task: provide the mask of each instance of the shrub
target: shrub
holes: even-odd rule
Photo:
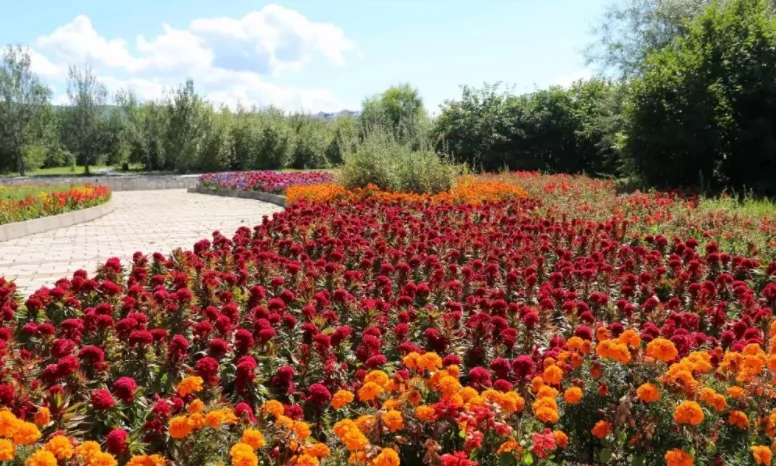
[[[423,149],[414,151],[409,144],[403,144],[385,133],[378,131],[367,136],[355,152],[344,156],[344,163],[339,172],[339,182],[348,189],[363,188],[370,184],[387,191],[422,193],[437,193],[449,190],[460,168],[452,164],[432,151]]]

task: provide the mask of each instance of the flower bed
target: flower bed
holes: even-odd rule
[[[182,465],[338,465],[645,464],[769,464],[776,427],[774,380],[776,373],[776,263],[771,242],[774,222],[701,211],[694,200],[658,195],[615,196],[612,191],[591,192],[585,187],[602,186],[582,178],[540,177],[525,182],[526,196],[491,194],[447,200],[403,197],[371,192],[299,199],[252,229],[243,226],[230,238],[218,234],[172,256],[136,254],[131,264],[109,259],[92,277],[82,270],[20,303],[12,283],[0,282],[2,372],[0,403],[12,412],[0,412],[0,460],[36,458],[31,464],[79,464]],[[509,183],[523,175],[512,175],[486,181]],[[746,232],[744,239],[726,234]]]
[[[107,186],[86,184],[81,186],[32,186],[28,185],[0,186],[0,224],[17,222],[69,212],[96,206],[107,202],[112,194]]]
[[[221,189],[247,191],[258,191],[276,194],[282,194],[291,186],[306,185],[330,182],[334,180],[334,174],[320,171],[297,172],[253,171],[255,172],[236,172],[204,174],[199,177],[199,186],[210,189]]]

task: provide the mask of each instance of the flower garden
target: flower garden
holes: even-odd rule
[[[461,179],[452,191],[431,196],[388,193],[370,187],[350,192],[330,182],[289,187],[287,210],[230,236],[216,234],[172,255],[136,253],[131,263],[110,259],[93,274],[81,271],[22,300],[11,283],[0,279],[1,361],[0,461],[28,466],[293,465],[638,465],[770,465],[776,430],[776,320],[772,317],[776,298],[776,220],[704,203],[703,199],[668,193],[616,195],[613,183],[581,177],[512,173]]]
[[[18,222],[93,207],[107,202],[110,198],[110,189],[106,186],[86,184],[81,186],[42,186],[22,185],[0,186],[0,224]]]
[[[256,191],[274,194],[283,194],[291,186],[308,185],[325,183],[334,181],[334,176],[331,172],[317,171],[293,172],[261,171],[248,171],[246,172],[230,172],[203,174],[198,179],[198,185],[203,188],[221,190]]]

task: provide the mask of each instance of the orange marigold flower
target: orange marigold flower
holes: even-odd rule
[[[576,404],[580,402],[583,396],[582,390],[578,387],[569,387],[564,393],[564,402],[571,404]]]
[[[334,409],[340,409],[345,406],[351,403],[354,399],[354,395],[352,392],[345,390],[339,390],[333,395],[332,399],[331,404]]]
[[[13,442],[17,445],[29,445],[36,442],[41,437],[41,433],[38,428],[34,423],[19,421],[13,434]]]
[[[534,393],[538,392],[540,388],[544,385],[544,381],[542,377],[537,376],[532,379],[531,383],[532,387],[531,388]]]
[[[259,430],[255,429],[248,429],[244,431],[240,441],[250,446],[254,449],[259,449],[265,446],[266,442],[263,435]]]
[[[373,382],[366,382],[361,387],[358,392],[358,396],[360,401],[370,401],[374,400],[378,397],[383,393],[383,388],[379,385]]]
[[[204,411],[205,407],[204,403],[199,399],[194,399],[189,405],[187,409],[188,412],[192,414],[197,413],[201,413]]]
[[[541,422],[546,423],[555,423],[559,420],[559,416],[558,411],[549,407],[540,407],[535,410],[535,415]]]
[[[439,381],[438,387],[444,397],[449,397],[457,393],[461,386],[461,385],[457,378],[447,375]]]
[[[363,450],[369,444],[368,440],[360,430],[356,429],[350,429],[345,432],[341,438],[342,442],[350,452]]]
[[[739,428],[743,429],[747,429],[749,425],[749,421],[747,415],[740,411],[735,410],[731,410],[728,417],[728,422],[732,425]]]
[[[442,361],[441,357],[437,354],[433,352],[428,352],[419,357],[417,362],[418,368],[424,370],[433,371],[442,367]]]
[[[555,442],[560,448],[564,448],[568,446],[569,440],[568,436],[562,431],[558,430],[554,430],[556,431],[553,431],[553,437],[555,441]]]
[[[330,455],[330,450],[326,444],[322,443],[314,443],[303,448],[303,453],[317,458],[328,458]]]
[[[735,399],[739,399],[745,396],[746,392],[742,387],[736,386],[732,386],[727,389],[727,394],[730,396]]]
[[[101,448],[99,443],[94,441],[84,441],[74,449],[77,456],[81,457],[87,462],[85,463],[90,463],[91,459],[97,454],[101,452]]]
[[[400,462],[398,454],[394,449],[390,448],[383,448],[379,454],[372,461],[373,466],[399,466]]]
[[[678,352],[673,342],[664,338],[655,338],[647,344],[647,355],[664,362],[669,362],[677,358]]]
[[[50,452],[46,450],[40,449],[31,455],[25,462],[25,466],[57,466],[58,463],[56,457]]]
[[[258,458],[251,447],[251,446],[244,443],[236,443],[230,450],[230,454],[233,466],[258,466]]]
[[[546,383],[553,385],[558,385],[562,381],[563,375],[563,370],[559,367],[555,365],[551,365],[544,370],[542,377]]]
[[[34,417],[34,421],[37,426],[42,427],[50,423],[50,410],[45,407],[40,407]]]
[[[202,413],[195,413],[190,415],[189,420],[192,426],[193,430],[197,430],[201,429],[205,426],[206,422],[205,417]]]
[[[178,393],[183,397],[193,393],[196,393],[202,390],[204,385],[204,382],[202,378],[197,376],[192,376],[184,378],[179,384],[178,387]]]
[[[169,426],[168,430],[171,437],[177,439],[181,439],[187,437],[193,431],[194,427],[190,421],[186,416],[177,416],[170,419]]]
[[[694,460],[692,456],[680,449],[672,449],[665,454],[665,459],[668,466],[693,466]]]
[[[11,411],[5,409],[0,412],[0,437],[10,438],[13,437],[15,431],[17,426],[21,422],[17,418]]]
[[[637,391],[637,395],[638,399],[644,402],[649,403],[656,402],[661,399],[661,395],[659,390],[654,384],[650,383],[645,383],[638,387]]]
[[[393,433],[403,428],[404,426],[404,420],[402,416],[401,412],[394,410],[389,410],[381,415],[382,422],[388,427],[389,431]]]
[[[704,414],[702,408],[696,402],[690,401],[684,401],[674,410],[674,421],[679,424],[689,424],[695,426],[699,425],[704,419]]]
[[[618,337],[618,341],[627,345],[633,348],[637,347],[641,344],[641,339],[639,335],[635,330],[631,329],[627,329]]]
[[[319,460],[315,457],[310,455],[304,454],[300,454],[296,459],[294,463],[299,466],[317,466],[320,464]]]
[[[411,352],[403,357],[402,361],[405,366],[409,369],[416,369],[418,366],[418,362],[420,358],[420,354],[416,352]]]
[[[57,435],[52,438],[44,445],[44,449],[51,452],[58,460],[63,460],[70,459],[74,453],[74,449],[69,439],[63,435]]]
[[[499,455],[503,453],[509,453],[511,452],[520,453],[524,450],[522,448],[516,440],[512,438],[501,444],[496,454]]]
[[[15,456],[15,448],[14,443],[10,441],[5,439],[0,439],[0,461],[11,461]]]
[[[291,430],[296,437],[300,440],[304,440],[308,438],[311,434],[311,429],[309,424],[305,422],[299,421],[294,421],[293,425]]]
[[[434,408],[430,406],[425,405],[421,405],[415,408],[415,415],[420,421],[425,422],[429,422],[435,420],[436,416],[436,412]]]
[[[382,371],[378,370],[373,370],[366,375],[364,382],[372,382],[384,388],[388,385],[390,379],[386,373]]]
[[[760,465],[765,465],[769,466],[771,464],[772,456],[772,452],[769,446],[764,446],[756,445],[751,447],[753,457],[755,464]]]
[[[582,351],[584,347],[584,340],[581,338],[576,336],[572,336],[574,337],[569,338],[566,343],[567,347],[569,350],[578,351]]]
[[[612,432],[612,427],[610,423],[603,420],[599,420],[595,425],[591,431],[594,436],[600,439],[604,438]]]
[[[284,407],[279,401],[275,400],[269,400],[261,406],[261,411],[264,413],[272,414],[275,418],[279,418],[284,412]]]

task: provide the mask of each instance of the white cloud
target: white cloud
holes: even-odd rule
[[[33,70],[45,79],[62,82],[66,76],[68,64],[90,65],[111,92],[130,86],[142,99],[160,98],[166,89],[178,86],[188,77],[192,77],[198,89],[214,103],[276,105],[289,109],[298,109],[332,111],[345,107],[329,90],[291,87],[273,83],[272,79],[290,71],[299,72],[317,56],[341,66],[349,54],[357,51],[354,43],[337,25],[311,21],[300,13],[277,5],[268,5],[239,18],[203,18],[193,20],[186,29],[178,29],[163,23],[161,33],[152,37],[137,36],[133,44],[122,38],[108,38],[97,32],[88,16],[82,15],[36,40],[32,52]]]
[[[575,82],[581,80],[590,80],[593,76],[593,72],[588,69],[581,69],[572,73],[559,78],[553,84],[568,88]]]

